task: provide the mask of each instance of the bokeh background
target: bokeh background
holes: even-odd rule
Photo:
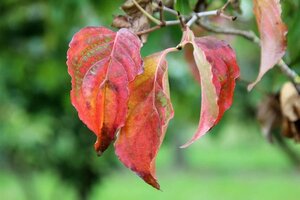
[[[97,137],[82,124],[70,102],[69,92],[71,86],[66,64],[66,53],[73,34],[85,26],[92,25],[110,27],[114,15],[121,14],[122,0],[0,0],[0,200],[42,200],[63,199],[68,200],[95,199],[172,199],[176,200],[217,199],[268,199],[272,200],[281,199],[295,200],[300,198],[300,165],[296,158],[292,158],[288,152],[278,144],[269,144],[262,135],[256,116],[256,107],[267,94],[278,91],[286,79],[277,68],[272,70],[252,92],[248,93],[246,89],[247,81],[254,80],[258,70],[260,49],[250,42],[237,37],[221,36],[229,41],[236,51],[239,64],[241,68],[241,81],[238,81],[233,105],[221,121],[211,132],[187,149],[179,149],[192,135],[196,129],[200,110],[200,89],[187,68],[182,52],[168,56],[172,100],[175,108],[175,118],[171,121],[166,138],[158,155],[157,172],[163,192],[157,191],[146,184],[138,177],[120,164],[111,147],[102,157],[97,157],[92,147]],[[300,16],[298,0],[282,0],[284,20],[289,27],[288,43],[289,47],[285,59],[298,73],[300,62]],[[148,42],[142,49],[143,56],[178,44],[181,36],[180,27],[167,27],[151,34]],[[256,30],[251,1],[241,0],[243,13],[234,25],[244,29]],[[285,141],[286,148],[300,156],[300,146],[291,141]],[[227,26],[233,23],[219,21],[219,26]],[[222,6],[222,1],[214,0],[214,6]]]

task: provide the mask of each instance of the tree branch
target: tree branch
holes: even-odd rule
[[[256,36],[254,32],[250,31],[241,30],[229,28],[223,28],[215,27],[204,22],[200,20],[199,19],[196,23],[200,26],[208,31],[219,34],[235,35],[240,36],[260,46],[260,39]],[[282,58],[277,64],[277,65],[280,69],[295,85],[299,85],[300,83],[300,79],[299,75],[286,64]]]
[[[219,16],[233,21],[237,17],[226,15],[224,12],[231,2],[231,0],[227,0],[227,1],[221,8],[217,10],[207,11],[200,12],[191,14],[190,17],[183,17],[176,11],[163,5],[160,3],[159,5],[155,3],[153,4],[160,9],[160,16],[162,15],[162,10],[177,16],[180,20],[163,21],[161,17],[161,20],[156,19],[148,13],[134,0],[133,1],[134,3],[140,10],[144,14],[152,21],[158,25],[147,30],[136,33],[139,35],[152,32],[161,28],[165,26],[169,26],[181,24],[182,27],[186,21],[186,26],[190,27],[195,23],[208,31],[218,34],[223,34],[240,36],[260,46],[260,38],[257,37],[254,32],[250,31],[241,30],[230,28],[223,28],[213,26],[209,24],[203,22],[200,18],[206,16]],[[285,63],[282,58],[277,64],[281,71],[295,84],[300,94],[300,76]]]

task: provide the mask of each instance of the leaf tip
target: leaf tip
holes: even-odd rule
[[[101,150],[97,150],[99,151],[96,151],[96,153],[98,157],[102,156],[103,152]]]
[[[186,143],[185,144],[180,146],[179,148],[184,149],[188,147],[192,144],[193,144],[193,141],[190,141]]]
[[[258,79],[248,85],[247,88],[248,92],[250,92],[256,85],[261,79],[258,77]]]
[[[249,93],[254,87],[256,83],[252,83],[248,85],[247,88],[247,89]]]
[[[103,136],[98,136],[98,137],[94,145],[94,148],[98,156],[101,156],[104,152],[110,145],[113,140],[114,139],[112,139],[108,137],[106,137],[102,135]]]
[[[145,175],[140,175],[141,178],[147,183],[156,189],[161,191],[160,186],[156,179],[150,174],[143,174]]]

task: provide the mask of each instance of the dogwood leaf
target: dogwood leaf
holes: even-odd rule
[[[261,40],[261,60],[259,72],[257,79],[247,87],[250,91],[261,79],[266,72],[274,67],[284,55],[286,50],[287,43],[286,39],[287,29],[286,25],[283,22],[281,18],[281,9],[280,0],[254,0],[254,12],[258,26],[259,31]]]
[[[117,155],[121,161],[127,167],[138,174],[144,181],[156,188],[159,189],[160,187],[156,179],[155,170],[155,159],[161,144],[164,138],[168,123],[173,116],[173,108],[170,100],[166,56],[167,53],[177,49],[168,49],[164,51],[149,56],[144,59],[144,73],[138,76],[130,85],[130,92],[131,92],[128,104],[129,109],[126,124],[120,131],[119,135],[115,144],[115,150]]]
[[[140,54],[141,42],[138,37],[126,29],[120,29],[117,33],[103,27],[86,27],[75,34],[69,45],[69,49],[67,53],[67,59],[68,71],[72,79],[71,101],[78,112],[79,117],[87,126],[91,130],[96,134],[97,138],[95,145],[95,150],[100,154],[105,151],[110,144],[114,139],[117,131],[124,125],[127,112],[127,102],[129,97],[128,86],[138,74],[142,73],[142,60]]]
[[[239,68],[237,64],[235,54],[231,47],[224,41],[211,37],[203,37],[197,38],[188,27],[183,36],[182,43],[183,47],[188,43],[192,44],[194,49],[193,53],[196,65],[199,70],[202,94],[201,108],[199,125],[196,133],[190,141],[181,147],[187,147],[206,133],[219,122],[225,111],[231,106],[232,102],[236,79],[239,75]]]

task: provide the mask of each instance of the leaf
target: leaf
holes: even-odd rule
[[[116,33],[104,27],[87,27],[76,33],[70,43],[70,47],[67,53],[67,59],[68,71],[72,79],[71,102],[77,110],[80,118],[97,136],[97,140],[95,144],[95,150],[100,154],[106,150],[115,137],[116,132],[124,125],[127,111],[127,102],[129,97],[128,88],[129,82],[133,81],[136,76],[142,72],[142,60],[140,54],[141,43],[137,36],[126,29],[121,29]]]
[[[280,93],[280,100],[281,110],[283,117],[283,133],[286,137],[290,137],[295,139],[295,141],[300,142],[300,96],[297,90],[294,85],[290,82],[286,82],[283,86]]]
[[[193,52],[193,47],[191,45],[187,45],[186,47],[185,45],[184,52],[184,56],[186,61],[188,65],[188,67],[194,78],[197,83],[201,84],[200,76],[199,71],[194,59]]]
[[[192,74],[195,80],[199,85],[201,84],[199,71],[194,59],[193,52],[193,46],[191,45],[186,45],[184,49],[184,56],[186,61],[188,65],[189,70]],[[204,30],[199,27],[195,26],[191,28],[191,29],[196,37],[199,37],[204,35]],[[199,2],[201,2],[200,0]]]
[[[201,109],[199,126],[197,131],[193,138],[189,142],[182,146],[183,148],[188,146],[207,132],[215,125],[219,122],[225,111],[231,106],[232,102],[236,79],[239,75],[239,68],[236,62],[236,57],[234,52],[228,44],[222,41],[212,37],[205,37],[197,38],[188,27],[183,36],[182,43],[183,46],[189,43],[193,45],[194,49],[194,58],[200,74],[202,95]]]
[[[122,6],[123,11],[127,14],[125,15],[119,15],[115,17],[113,21],[112,26],[118,28],[128,28],[135,33],[138,32],[146,30],[150,28],[150,22],[148,18],[136,7],[132,0],[126,0],[124,4]],[[137,3],[151,15],[152,15],[153,12],[152,7],[151,0],[136,0]],[[143,34],[145,35],[140,36],[143,43],[147,41],[148,34]]]
[[[285,54],[287,41],[286,42],[287,27],[283,22],[281,18],[281,9],[280,0],[254,0],[254,12],[258,26],[260,34],[261,40],[261,61],[259,73],[257,79],[252,83],[248,86],[248,90],[251,90],[261,79],[265,73],[276,65]]]
[[[156,179],[155,170],[155,160],[156,156],[164,137],[169,121],[173,116],[173,108],[170,100],[168,80],[167,69],[167,62],[165,58],[167,53],[177,49],[169,49],[162,52],[154,54],[145,58],[144,73],[136,78],[130,85],[130,89],[131,93],[128,104],[129,109],[126,124],[121,130],[118,138],[115,144],[115,150],[117,155],[121,161],[127,167],[138,174],[146,182],[159,190],[160,187]]]
[[[269,94],[261,101],[257,109],[257,118],[260,124],[263,136],[267,139],[268,142],[273,143],[274,131],[277,128],[281,125],[282,117],[281,111],[280,107],[279,96],[278,94]]]

